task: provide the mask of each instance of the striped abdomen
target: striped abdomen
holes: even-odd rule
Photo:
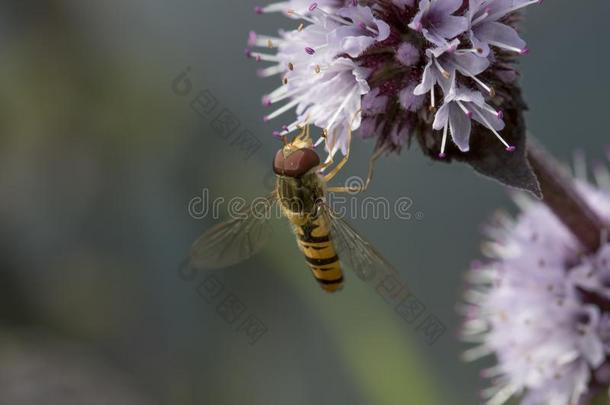
[[[306,259],[307,263],[316,279],[322,288],[329,292],[334,292],[341,288],[343,283],[343,276],[336,250],[334,244],[330,238],[330,230],[325,217],[319,216],[308,221],[301,225],[293,225],[297,238],[297,242]]]
[[[315,278],[323,289],[329,292],[334,292],[341,288],[343,281],[343,276],[334,244],[330,238],[330,228],[325,215],[317,215],[318,203],[324,198],[324,186],[321,178],[316,171],[316,166],[311,164],[320,161],[315,156],[313,149],[301,149],[299,153],[295,153],[287,158],[280,152],[276,157],[274,164],[274,170],[278,175],[276,191],[284,214],[291,223],[296,236],[299,248],[305,256],[307,263]]]

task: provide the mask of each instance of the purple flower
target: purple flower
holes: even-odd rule
[[[367,7],[356,6],[339,9],[336,14],[350,22],[349,24],[344,24],[331,32],[329,41],[340,44],[340,49],[351,57],[357,57],[374,43],[388,38],[390,31],[389,25],[383,21],[374,17],[371,9]]]
[[[421,57],[420,52],[414,45],[408,42],[403,42],[398,48],[396,52],[396,59],[401,63],[406,66],[414,66],[419,62]]]
[[[525,42],[521,39],[515,29],[508,25],[499,21],[508,14],[530,5],[543,2],[541,0],[470,0],[470,6],[467,14],[470,28],[469,33],[469,38],[474,48],[478,50],[482,56],[487,56],[490,51],[490,45],[513,52],[524,54],[528,52]]]
[[[453,41],[435,49],[428,49],[426,53],[428,60],[422,76],[422,80],[414,90],[415,94],[420,95],[428,93],[433,93],[434,86],[439,85],[445,94],[449,93],[456,83],[455,72],[457,71],[464,76],[473,80],[482,88],[489,93],[492,94],[492,88],[476,77],[489,67],[490,63],[487,58],[482,58],[473,53],[468,50],[458,50],[459,40],[453,40]],[[434,100],[434,94],[431,94],[432,107],[436,107]]]
[[[386,109],[388,101],[388,97],[380,94],[380,89],[376,88],[371,91],[362,97],[362,109],[364,113],[371,115],[375,115],[383,113]]]
[[[503,214],[486,230],[491,239],[484,247],[484,252],[492,259],[488,264],[475,264],[468,277],[473,286],[466,294],[464,339],[477,345],[465,353],[466,358],[472,360],[491,354],[495,355],[498,364],[482,373],[492,380],[492,386],[483,392],[491,404],[501,404],[514,395],[523,396],[523,404],[576,404],[610,384],[610,248],[610,243],[605,243],[596,253],[582,256],[582,246],[556,216],[541,202],[522,198],[517,200],[521,208],[521,215],[514,221]],[[604,221],[610,224],[610,184],[598,188],[579,180],[578,190]],[[600,173],[599,180],[608,179],[608,172]]]
[[[450,153],[464,153],[469,150],[471,134],[477,127],[469,120],[474,119],[508,149],[513,150],[499,132],[503,128],[501,102],[512,97],[496,97],[496,90],[491,85],[515,80],[516,74],[512,67],[512,55],[496,41],[510,26],[510,12],[534,3],[521,0],[474,0],[469,3],[462,0],[415,0],[369,1],[365,7],[356,1],[330,1],[308,2],[293,0],[269,5],[264,11],[282,11],[303,21],[296,30],[281,32],[280,36],[266,36],[250,33],[249,47],[276,49],[276,54],[248,49],[247,55],[257,60],[274,64],[259,71],[262,77],[281,75],[282,85],[262,98],[264,106],[282,105],[265,116],[268,121],[295,109],[296,120],[279,125],[281,136],[296,130],[303,121],[311,122],[325,130],[327,138],[321,140],[330,154],[347,150],[350,130],[356,130],[363,120],[367,126],[362,135],[379,137],[378,146],[398,150],[414,135],[429,137],[423,143],[439,149],[440,155],[444,156],[449,133],[456,147]],[[471,34],[498,48],[497,52],[484,53],[469,42]],[[491,28],[498,27],[494,41],[488,34]],[[469,114],[459,114],[465,106]],[[412,17],[409,25],[404,22]]]
[[[297,108],[297,113],[303,122],[308,120],[317,126],[326,129],[326,146],[331,156],[340,150],[344,155],[347,151],[349,137],[345,135],[349,130],[360,126],[361,117],[358,113],[361,107],[362,96],[368,93],[370,89],[365,78],[368,74],[367,70],[356,65],[350,58],[340,58],[333,61],[320,76],[316,84],[303,93],[303,100]]]
[[[283,84],[263,98],[263,104],[268,106],[278,103],[285,103],[264,117],[267,122],[295,108],[298,118],[278,131],[281,137],[296,130],[300,123],[307,121],[326,130],[326,148],[331,156],[338,151],[346,152],[349,131],[359,126],[361,118],[358,112],[361,108],[361,97],[370,91],[366,79],[370,71],[346,56],[355,57],[372,44],[388,35],[388,27],[383,21],[375,19],[370,11],[364,7],[352,7],[348,9],[338,9],[335,13],[331,14],[321,9],[317,3],[310,3],[306,15],[300,16],[312,22],[309,26],[283,33],[281,37],[262,36],[252,33],[249,42],[250,46],[277,48],[277,55],[271,55],[261,52],[250,52],[250,56],[260,60],[273,62],[277,64],[260,71],[260,75],[265,77],[281,74]]]
[[[412,112],[416,112],[423,107],[425,101],[425,97],[420,95],[416,95],[414,92],[415,85],[411,84],[400,91],[399,96],[399,101],[402,108],[406,111]]]
[[[443,46],[447,41],[456,37],[468,29],[468,21],[466,17],[452,15],[463,5],[463,0],[420,0],[419,5],[419,10],[409,25],[410,28],[416,31],[421,31],[427,40],[438,46]]]
[[[505,144],[506,148],[511,148],[497,132],[504,128],[504,124],[501,118],[501,114],[486,103],[484,98],[480,92],[473,91],[461,88],[453,88],[445,99],[444,103],[436,114],[433,126],[435,130],[443,130],[442,146],[441,148],[440,157],[444,157],[446,143],[448,133],[450,133],[453,141],[463,153],[469,151],[469,144],[471,129],[471,119],[478,121],[487,128],[494,134]]]

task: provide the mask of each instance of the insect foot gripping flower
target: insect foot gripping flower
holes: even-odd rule
[[[525,404],[585,404],[594,395],[604,395],[608,401],[608,387],[610,383],[610,244],[606,235],[600,235],[602,242],[598,250],[592,253],[583,254],[583,247],[578,240],[548,207],[541,202],[522,199],[520,203],[522,212],[515,221],[499,214],[496,223],[487,228],[491,241],[484,245],[484,251],[491,259],[490,263],[474,265],[468,277],[473,286],[466,295],[464,339],[478,345],[464,353],[469,360],[493,353],[498,363],[482,373],[492,381],[492,386],[482,393],[490,404],[501,404],[514,395],[521,395]],[[610,183],[607,171],[597,170],[601,186],[597,187],[581,182],[577,183],[578,191],[606,225],[610,224]]]
[[[294,109],[297,117],[282,122],[274,133],[278,138],[296,130],[299,123],[306,121],[324,129],[326,148],[331,155],[339,151],[346,153],[351,131],[359,128],[363,138],[376,138],[378,146],[398,151],[415,137],[426,155],[434,159],[466,161],[480,172],[510,185],[539,193],[538,185],[526,159],[524,113],[525,106],[516,79],[515,57],[529,52],[514,27],[519,10],[543,0],[331,0],[313,2],[291,0],[255,8],[258,13],[280,11],[297,21],[293,30],[281,31],[277,38],[250,33],[246,56],[274,64],[258,71],[261,76],[280,75],[282,85],[262,98],[265,106],[280,104],[264,118],[270,120]],[[254,50],[255,47],[276,49],[270,52]]]

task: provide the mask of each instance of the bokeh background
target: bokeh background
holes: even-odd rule
[[[463,165],[432,164],[422,157],[417,147],[380,162],[370,194],[394,200],[406,196],[413,201],[411,220],[352,220],[398,269],[414,293],[448,330],[431,346],[418,328],[399,317],[375,290],[349,272],[345,290],[335,296],[322,293],[309,274],[285,224],[278,224],[271,244],[255,259],[213,275],[223,288],[221,296],[208,303],[203,274],[181,276],[179,266],[195,237],[218,220],[192,218],[187,211],[188,202],[208,188],[211,198],[257,197],[271,188],[270,161],[279,144],[269,135],[274,126],[262,122],[261,96],[277,83],[256,78],[257,63],[244,59],[243,50],[249,29],[270,33],[295,24],[279,15],[256,16],[249,1],[159,0],[108,0],[101,2],[77,0],[3,0],[0,11],[0,404],[263,404],[478,404],[481,370],[491,362],[464,363],[459,358],[465,347],[456,336],[461,321],[455,309],[463,294],[465,270],[479,255],[480,227],[500,207],[514,212],[508,193],[498,184],[475,175]],[[575,1],[555,0],[529,9],[522,28],[532,53],[522,59],[522,82],[529,106],[528,127],[559,158],[568,163],[579,149],[592,160],[603,160],[608,133],[610,5],[606,0]],[[206,89],[236,120],[260,140],[260,148],[246,160],[246,152],[214,131],[211,117],[196,114],[188,103]],[[346,173],[363,175],[372,143],[357,141]],[[231,324],[218,308],[220,298],[235,297],[244,309],[241,319]],[[238,324],[251,314],[267,329],[256,342]],[[189,67],[190,94],[181,95],[172,90],[172,81]]]

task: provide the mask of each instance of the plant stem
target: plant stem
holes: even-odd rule
[[[586,253],[593,253],[598,251],[601,245],[603,233],[607,226],[597,213],[592,209],[577,190],[572,179],[552,156],[538,144],[530,140],[528,144],[528,160],[538,178],[543,196],[543,201],[580,242]]]

